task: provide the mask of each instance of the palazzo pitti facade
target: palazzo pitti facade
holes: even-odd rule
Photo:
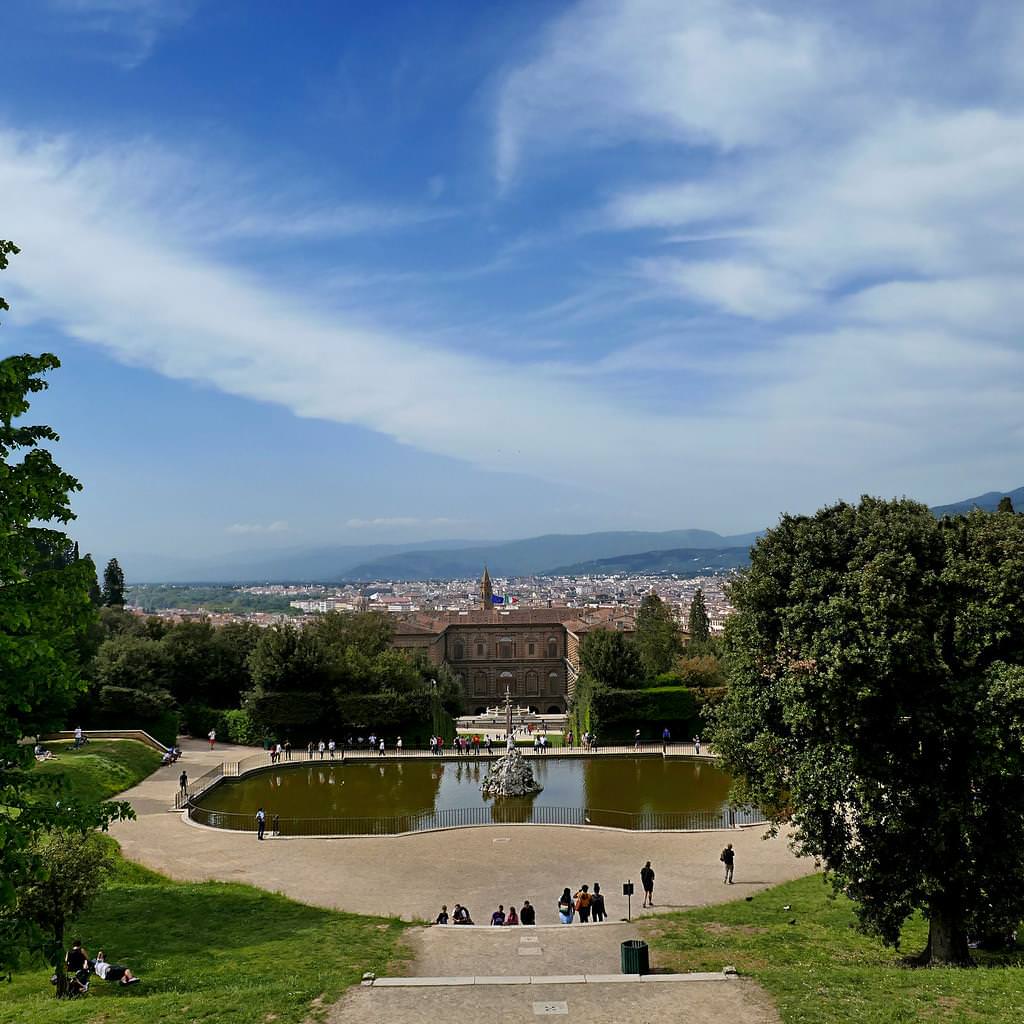
[[[584,609],[563,607],[502,611],[492,607],[490,577],[485,569],[481,587],[481,610],[465,612],[436,612],[415,614],[397,623],[393,643],[397,649],[423,649],[435,664],[447,666],[459,681],[464,694],[463,713],[475,714],[502,701],[507,687],[515,702],[544,714],[565,713],[573,694],[579,671],[579,643],[587,631],[598,628],[632,631],[634,623],[631,609]]]

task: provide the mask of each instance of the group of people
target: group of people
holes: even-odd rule
[[[106,960],[104,950],[99,950],[94,959],[90,959],[80,939],[76,939],[66,955],[65,962],[69,976],[68,983],[70,996],[84,995],[88,992],[90,979],[92,974],[106,981],[126,986],[138,983],[140,979],[126,966],[110,963]],[[56,974],[52,980],[56,983]]]
[[[593,751],[597,749],[597,741],[596,734],[590,731],[585,731],[579,739],[583,749]],[[573,733],[570,729],[564,736],[564,743],[566,747],[573,747],[575,738]]]
[[[176,762],[182,755],[182,750],[175,745],[167,748],[162,756],[161,765],[167,765]]]
[[[492,912],[490,924],[494,926],[532,926],[536,924],[536,912],[529,900],[524,900],[522,907],[518,912],[513,904],[505,911],[504,905],[499,905],[496,911]],[[467,907],[456,902],[450,915],[447,905],[443,905],[435,920],[436,925],[471,925],[475,924]]]
[[[572,924],[576,915],[581,924],[592,921],[599,923],[606,919],[605,901],[599,883],[595,882],[592,891],[587,884],[582,884],[579,890],[573,895],[567,886],[558,901],[558,909],[559,919],[562,924]]]

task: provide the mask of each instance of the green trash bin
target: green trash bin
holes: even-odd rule
[[[646,975],[650,973],[648,944],[641,940],[628,940],[621,943],[621,973],[628,974]]]

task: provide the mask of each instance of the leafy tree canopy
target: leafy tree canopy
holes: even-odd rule
[[[0,360],[0,809],[0,968],[11,965],[35,935],[33,922],[16,911],[15,895],[44,874],[35,842],[46,830],[58,826],[82,832],[131,811],[126,805],[82,806],[41,793],[42,780],[29,772],[32,747],[20,743],[21,738],[63,726],[66,713],[82,687],[79,662],[84,636],[94,616],[88,590],[96,572],[89,559],[76,559],[75,549],[61,531],[46,524],[68,524],[73,518],[69,494],[81,488],[77,481],[58,467],[45,445],[60,440],[52,428],[18,422],[30,408],[29,397],[47,387],[41,375],[60,365],[54,355],[19,355]],[[0,271],[18,247],[0,239]],[[0,297],[0,309],[10,308]]]
[[[778,823],[791,823],[797,851],[823,858],[835,885],[855,900],[862,928],[895,945],[903,922],[919,907],[930,920],[927,962],[965,963],[968,959],[968,936],[1004,931],[1024,915],[1024,618],[1024,517],[979,512],[938,522],[922,504],[864,498],[859,505],[837,504],[809,517],[786,517],[753,546],[750,567],[731,589],[736,613],[727,624],[726,643],[730,688],[719,709],[713,740],[727,770],[736,776],[735,799],[764,807]]]
[[[634,642],[638,651],[643,669],[649,678],[671,670],[681,647],[679,631],[670,607],[657,595],[652,593],[643,597],[637,616]]]
[[[622,632],[604,629],[594,629],[583,636],[580,648],[580,662],[582,672],[587,674],[597,685],[615,689],[637,688],[644,685],[644,670],[635,647]]]

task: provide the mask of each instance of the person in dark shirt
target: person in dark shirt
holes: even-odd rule
[[[88,955],[83,947],[80,939],[76,939],[73,943],[71,948],[66,955],[66,965],[70,973],[75,973],[86,968],[88,961]]]
[[[535,908],[526,899],[519,914],[520,921],[522,925],[535,925],[536,921],[535,916]]]
[[[604,897],[601,891],[599,883],[595,882],[593,886],[593,890],[591,898],[591,909],[592,919],[595,923],[603,921],[606,918]]]
[[[435,920],[435,924],[442,925],[447,925],[449,922],[449,916],[447,908],[447,905],[442,905],[441,911],[437,916]]]
[[[491,921],[491,926],[503,926],[505,923],[505,915],[503,905],[499,905],[498,909],[492,914]]]
[[[653,906],[653,894],[655,873],[649,860],[641,870],[641,880],[644,891],[644,899],[643,906]]]
[[[727,884],[733,884],[734,859],[735,855],[732,843],[729,843],[723,850],[720,856],[720,860],[724,866],[724,882]]]

